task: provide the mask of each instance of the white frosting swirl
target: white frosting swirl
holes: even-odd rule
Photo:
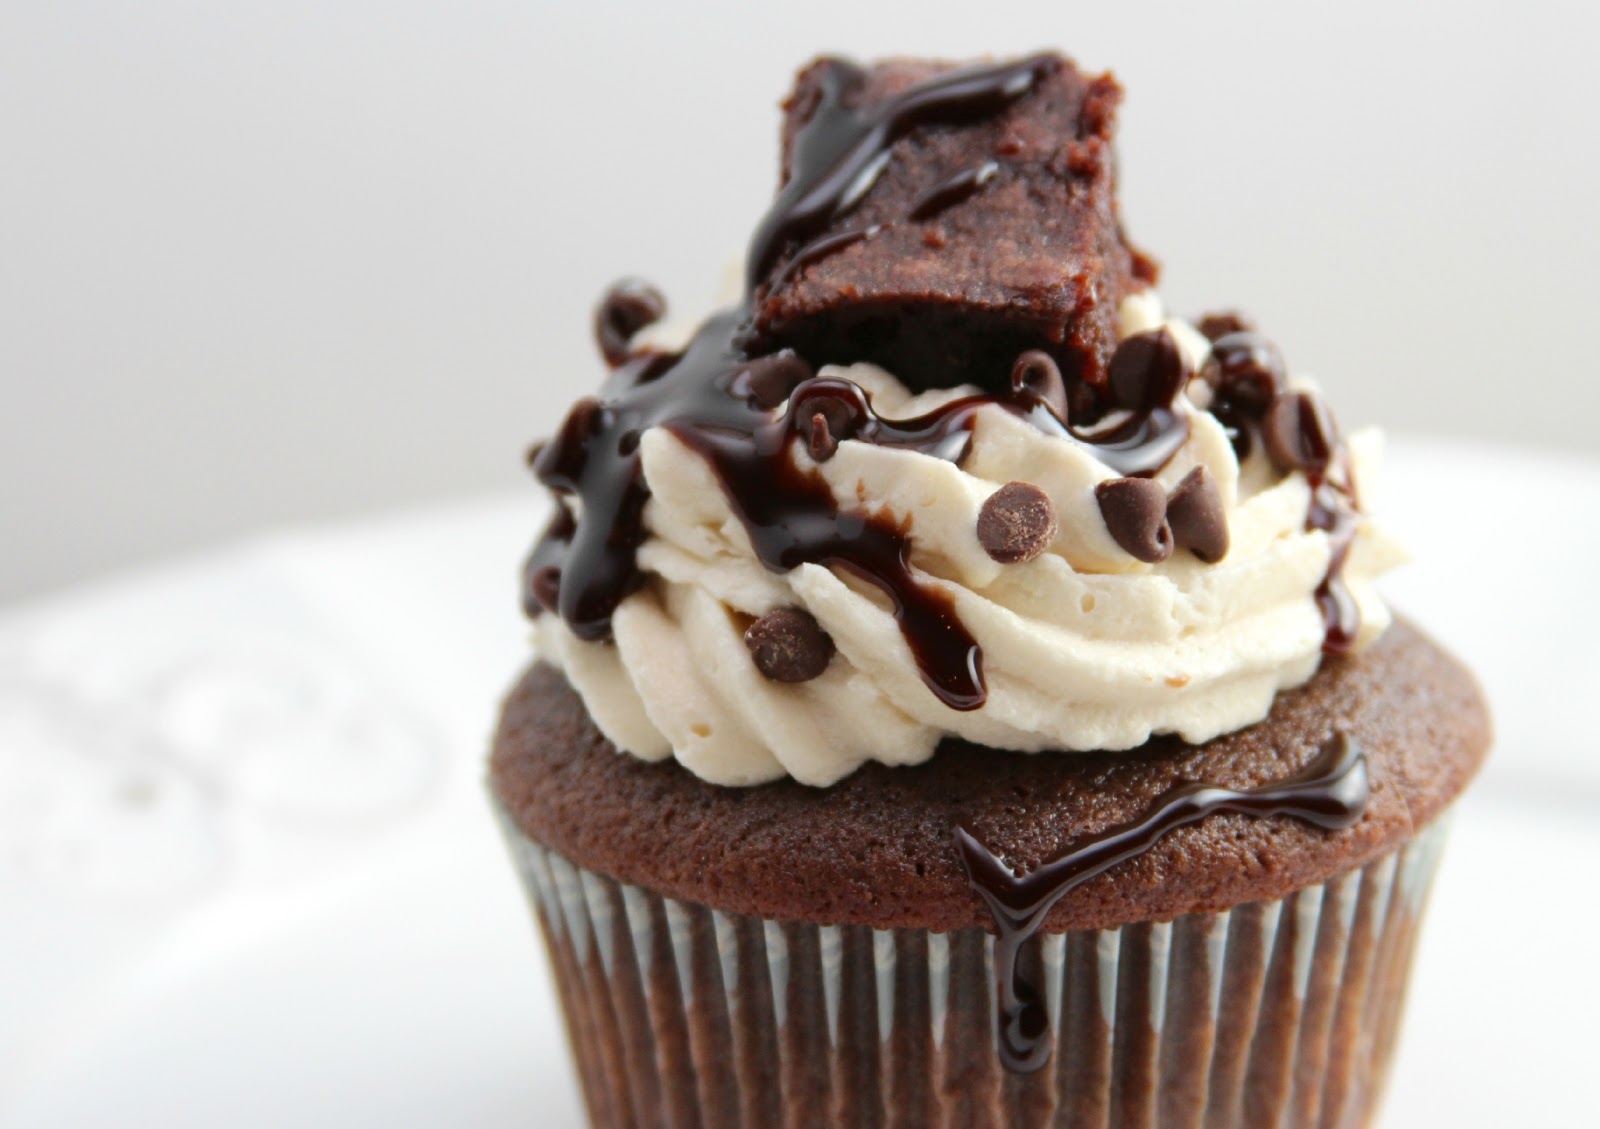
[[[1175,406],[1189,417],[1189,439],[1156,477],[1170,489],[1195,466],[1209,467],[1224,502],[1231,542],[1226,558],[1209,566],[1183,550],[1157,565],[1138,562],[1114,543],[1099,512],[1093,486],[1117,474],[1082,447],[1045,434],[996,405],[979,410],[968,455],[961,466],[918,452],[847,440],[817,470],[844,509],[869,505],[909,524],[912,566],[953,599],[957,616],[981,646],[989,698],[983,708],[965,713],[947,707],[926,687],[885,598],[855,577],[810,564],[779,575],[760,564],[709,465],[662,427],[645,431],[640,449],[650,494],[638,564],[649,579],[613,615],[614,644],[580,642],[554,614],[537,619],[541,655],[564,670],[601,730],[620,748],[650,761],[672,756],[708,782],[744,786],[787,776],[812,785],[830,785],[866,761],[917,764],[949,734],[1000,750],[1121,750],[1168,732],[1195,744],[1261,720],[1279,690],[1305,682],[1319,666],[1325,626],[1313,595],[1329,569],[1329,536],[1305,527],[1311,489],[1303,474],[1279,475],[1261,453],[1239,463],[1221,425],[1184,393]],[[770,682],[754,666],[742,635],[755,616],[795,605],[809,611],[837,643],[838,653],[823,675],[802,685]],[[1011,480],[1034,483],[1053,499],[1060,529],[1050,549],[1027,563],[1003,565],[989,558],[975,534],[978,514],[987,496]],[[1342,575],[1360,610],[1359,648],[1390,623],[1372,581],[1406,556],[1378,525],[1362,520]],[[911,395],[895,377],[872,365],[822,369],[862,385],[879,415],[904,419],[976,390],[969,387]],[[1185,322],[1165,321],[1153,296],[1139,294],[1121,308],[1123,337],[1165,323],[1198,370],[1210,344]],[[1364,507],[1373,499],[1380,438],[1366,431],[1347,439],[1351,479]]]

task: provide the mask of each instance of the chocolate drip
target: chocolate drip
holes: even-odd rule
[[[885,167],[892,144],[917,125],[996,113],[1030,89],[1054,60],[1049,55],[1038,55],[1013,63],[962,69],[927,81],[864,113],[845,107],[864,83],[865,73],[853,64],[841,63],[830,70],[817,114],[794,142],[791,177],[755,233],[747,257],[747,291],[755,291],[788,245],[802,243],[859,202]]]
[[[1371,791],[1365,758],[1353,740],[1339,733],[1307,769],[1285,781],[1244,791],[1189,781],[1179,783],[1163,794],[1143,817],[1102,832],[1026,875],[1018,875],[963,827],[955,830],[956,845],[972,888],[988,907],[996,924],[995,961],[998,1036],[1002,1059],[1008,1070],[1021,1073],[1036,1071],[1048,1061],[1052,1048],[1048,1008],[1040,989],[1019,973],[1018,958],[1023,946],[1035,935],[1054,906],[1069,892],[1117,865],[1150,851],[1167,833],[1217,813],[1229,812],[1254,817],[1292,816],[1328,830],[1348,829],[1362,817]]]
[[[1349,470],[1348,450],[1331,415],[1312,393],[1288,391],[1282,355],[1270,340],[1248,328],[1238,315],[1214,315],[1204,320],[1217,335],[1201,375],[1214,389],[1210,412],[1223,424],[1241,463],[1260,444],[1280,470],[1304,472],[1313,491],[1304,528],[1329,533],[1330,557],[1328,569],[1313,595],[1324,622],[1324,653],[1336,657],[1350,654],[1360,627],[1360,611],[1343,575],[1359,522],[1359,504]]]
[[[715,469],[733,511],[745,527],[757,557],[770,569],[784,572],[806,563],[842,568],[877,587],[893,601],[894,613],[927,687],[953,710],[977,710],[986,700],[980,648],[956,615],[953,596],[916,574],[909,561],[910,542],[905,529],[883,514],[840,510],[822,476],[796,465],[789,440],[810,422],[817,398],[837,394],[825,385],[844,385],[858,397],[845,401],[853,412],[864,411],[869,418],[851,417],[863,433],[882,428],[886,444],[916,448],[921,442],[935,447],[954,439],[957,449],[966,446],[959,425],[946,433],[940,420],[923,435],[899,435],[899,428],[871,416],[859,387],[842,381],[813,380],[797,389],[788,411],[753,436],[676,422],[665,425],[673,434],[702,455]]]
[[[976,710],[986,701],[980,648],[956,615],[952,595],[912,569],[910,530],[884,515],[839,507],[816,469],[796,463],[796,437],[819,459],[830,457],[842,438],[901,448],[960,463],[967,453],[978,409],[995,403],[1051,435],[1080,445],[1123,475],[1152,475],[1188,438],[1187,421],[1165,400],[1096,419],[1092,434],[1081,427],[1098,408],[1067,425],[1063,391],[1017,375],[1008,393],[963,398],[915,420],[887,420],[875,414],[862,388],[846,380],[811,378],[811,365],[790,350],[764,355],[748,333],[753,292],[783,254],[786,274],[876,234],[882,226],[816,234],[862,199],[886,166],[895,141],[916,125],[996,113],[1032,88],[1055,62],[1047,56],[953,72],[913,87],[878,107],[856,111],[845,106],[864,78],[858,67],[835,67],[812,119],[795,139],[791,175],[751,242],[745,303],[708,319],[682,354],[627,350],[635,328],[660,315],[659,302],[632,301],[646,290],[636,283],[606,299],[597,324],[612,371],[598,397],[576,404],[557,437],[532,460],[536,476],[558,496],[559,510],[524,568],[524,606],[530,616],[554,609],[580,639],[609,639],[611,615],[642,582],[636,563],[648,497],[638,446],[644,430],[662,426],[708,460],[763,565],[780,573],[810,562],[850,571],[887,595],[926,685],[951,709]],[[948,206],[992,178],[996,165],[986,162],[930,187],[913,211]]]
[[[782,285],[790,277],[806,267],[839,250],[872,237],[881,230],[881,226],[875,225],[867,228],[848,230],[818,237],[801,247],[777,275],[772,285]]]

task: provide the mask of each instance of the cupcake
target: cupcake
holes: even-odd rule
[[[1343,434],[1317,386],[1288,372],[1277,346],[1241,316],[1171,317],[1156,296],[1157,266],[1125,239],[1114,196],[1112,141],[1120,87],[1046,54],[999,64],[813,62],[784,104],[781,184],[747,251],[743,298],[677,342],[659,330],[666,303],[645,283],[620,283],[599,304],[595,329],[609,375],[531,458],[556,513],[526,563],[524,596],[539,654],[507,698],[490,759],[493,801],[548,945],[590,1119],[596,1127],[1348,1126],[1372,1117],[1394,1041],[1413,944],[1451,806],[1489,746],[1487,707],[1469,673],[1381,602],[1373,582],[1405,555],[1369,510],[1380,447],[1375,433]]]

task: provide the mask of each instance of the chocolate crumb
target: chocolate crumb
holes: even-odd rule
[[[815,372],[808,363],[788,348],[777,353],[754,359],[736,373],[729,386],[732,393],[743,398],[752,406],[762,410],[770,410],[781,405],[798,385],[812,376]]]
[[[1058,364],[1050,355],[1040,350],[1029,350],[1018,356],[1012,367],[1011,386],[1014,394],[1030,393],[1042,402],[1063,422],[1069,422],[1069,408],[1065,382]]]
[[[991,558],[1003,564],[1020,563],[1034,559],[1051,543],[1057,531],[1057,520],[1051,500],[1038,486],[1024,482],[1010,482],[994,492],[982,505],[976,528],[979,542]]]
[[[1095,488],[1095,495],[1108,530],[1118,545],[1136,559],[1149,563],[1157,563],[1168,558],[1173,550],[1173,534],[1166,517],[1166,492],[1158,481],[1142,478],[1118,478],[1101,482]]]
[[[1338,440],[1337,425],[1320,397],[1304,391],[1283,393],[1273,401],[1263,421],[1263,437],[1266,449],[1275,466],[1286,472],[1297,470],[1318,478],[1327,470]]]
[[[1166,516],[1175,545],[1189,550],[1202,561],[1209,564],[1216,563],[1226,556],[1229,546],[1229,532],[1222,500],[1214,478],[1206,466],[1197,466],[1183,478],[1168,497],[1166,505]]]
[[[1165,327],[1135,335],[1124,340],[1117,346],[1109,364],[1108,381],[1113,400],[1118,407],[1134,411],[1147,411],[1170,404],[1189,377],[1188,363],[1172,334]]]
[[[1219,311],[1205,314],[1196,322],[1196,327],[1202,335],[1213,342],[1226,335],[1241,332],[1254,332],[1255,326],[1245,317],[1236,311]]]
[[[745,632],[744,639],[758,670],[769,680],[788,683],[806,682],[820,676],[826,669],[836,650],[834,642],[809,613],[797,608],[786,608],[770,612],[757,619]]]
[[[594,327],[597,343],[606,362],[614,368],[622,363],[629,357],[631,338],[645,327],[660,320],[666,309],[665,299],[657,289],[640,279],[625,279],[613,285],[602,299],[595,312]]]
[[[531,591],[539,607],[552,613],[558,612],[560,569],[554,566],[546,566],[536,570],[531,576]]]

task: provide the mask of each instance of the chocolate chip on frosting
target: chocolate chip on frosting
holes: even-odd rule
[[[540,608],[553,613],[559,610],[560,569],[554,566],[546,566],[536,570],[530,578],[531,592]]]
[[[1222,500],[1214,478],[1206,466],[1197,466],[1182,479],[1169,496],[1166,503],[1166,517],[1176,546],[1188,549],[1204,563],[1216,563],[1226,556],[1229,545],[1229,532]]]
[[[1050,355],[1040,350],[1030,350],[1019,355],[1013,365],[1011,376],[1011,387],[1014,394],[1030,394],[1046,405],[1061,421],[1067,422],[1069,418],[1067,389],[1059,365]]]
[[[1327,470],[1338,441],[1337,425],[1319,396],[1303,391],[1280,394],[1272,403],[1263,419],[1263,438],[1268,454],[1276,467],[1284,472],[1300,471],[1317,478]]]
[[[1149,563],[1164,561],[1173,551],[1173,534],[1166,517],[1166,492],[1159,482],[1143,478],[1119,478],[1100,482],[1095,489],[1095,495],[1108,530],[1118,545],[1136,559]]]
[[[1118,407],[1134,411],[1147,411],[1170,403],[1187,381],[1189,374],[1188,362],[1171,333],[1164,328],[1137,334],[1122,341],[1117,347],[1109,364],[1108,381],[1113,400]]]
[[[837,452],[838,440],[830,428],[825,414],[818,412],[811,417],[808,444],[812,458],[819,463],[827,461]]]
[[[744,639],[758,670],[769,680],[787,683],[798,683],[813,680],[825,671],[835,652],[835,643],[809,613],[797,608],[784,608],[767,613],[756,620],[745,632]]]
[[[824,395],[811,398],[804,406],[811,410],[808,434],[808,447],[813,460],[819,463],[827,461],[836,453],[839,443],[853,434],[857,416],[851,405],[831,395]]]
[[[573,403],[561,428],[558,438],[558,447],[583,443],[603,429],[606,422],[604,406],[598,398],[590,396],[581,398]]]
[[[1270,339],[1250,331],[1238,331],[1222,336],[1214,341],[1211,355],[1202,367],[1201,376],[1234,407],[1258,416],[1284,388],[1285,366],[1281,353]]]
[[[981,545],[992,559],[1003,564],[1020,563],[1034,559],[1051,543],[1057,531],[1057,520],[1051,500],[1038,486],[1023,482],[1010,482],[991,494],[981,508],[977,523],[977,535]]]
[[[660,320],[666,309],[665,299],[654,287],[638,279],[626,279],[613,285],[596,308],[594,323],[595,336],[603,357],[614,368],[628,359],[632,337],[645,327]]]
[[[732,393],[742,397],[755,408],[770,410],[782,404],[799,384],[813,376],[815,372],[808,363],[791,350],[785,349],[777,353],[754,359],[734,375],[729,387]]]

